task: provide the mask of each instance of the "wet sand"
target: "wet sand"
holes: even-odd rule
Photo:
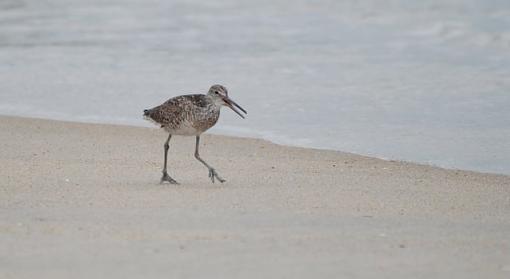
[[[0,278],[232,278],[508,278],[510,274],[510,176],[450,170],[410,163],[387,161],[339,152],[280,146],[262,140],[206,135],[202,139],[201,154],[228,182],[212,184],[207,176],[207,169],[193,157],[194,138],[175,137],[170,144],[169,172],[181,185],[159,184],[165,134],[156,128],[72,123],[2,116],[0,122]]]

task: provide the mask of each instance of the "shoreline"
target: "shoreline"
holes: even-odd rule
[[[396,163],[411,164],[419,166],[437,168],[452,171],[456,171],[469,172],[481,174],[498,175],[510,177],[510,174],[466,169],[444,167],[440,165],[403,160],[386,158],[361,154],[339,150],[324,148],[300,146],[301,145],[283,144],[271,140],[259,137],[245,136],[237,136],[206,131],[203,135],[207,135],[233,138],[243,140],[259,140],[267,142],[267,143],[290,148],[306,149],[318,151],[335,152],[372,159],[385,161],[391,163]],[[139,126],[127,123],[108,123],[98,122],[72,121],[40,117],[33,117],[14,115],[6,115],[0,114],[0,118],[26,119],[29,120],[52,121],[66,123],[70,124],[95,125],[117,126],[120,127],[131,128],[154,129],[161,130],[157,125],[141,125]],[[147,123],[152,124],[151,123],[145,120]],[[181,137],[180,135],[175,137]]]
[[[181,185],[159,184],[165,134],[157,128],[82,123],[0,116],[0,243],[0,278],[89,278],[93,277],[126,278],[150,277],[265,278],[355,277],[360,278],[507,278],[510,274],[508,254],[510,247],[510,176],[448,169],[405,162],[389,161],[341,152],[277,145],[264,140],[204,134],[201,143],[201,156],[228,182],[211,184],[204,167],[193,157],[194,138],[177,137],[170,142],[169,172]]]

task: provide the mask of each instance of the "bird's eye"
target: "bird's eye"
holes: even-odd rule
[[[219,94],[219,92],[217,91],[213,92],[216,94]]]

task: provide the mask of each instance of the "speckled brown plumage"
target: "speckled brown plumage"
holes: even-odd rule
[[[156,123],[170,133],[164,145],[164,160],[163,175],[161,179],[161,184],[165,181],[169,182],[173,184],[179,184],[167,174],[167,158],[170,140],[173,135],[196,136],[195,158],[208,168],[209,172],[209,176],[214,184],[215,179],[221,182],[226,181],[218,175],[218,173],[199,156],[199,143],[201,134],[216,124],[220,114],[220,107],[227,106],[243,118],[244,118],[240,111],[246,114],[247,112],[230,98],[229,99],[227,89],[221,85],[212,85],[207,94],[198,94],[177,96],[168,100],[162,104],[153,108],[144,110],[144,117]]]
[[[176,135],[197,135],[204,132],[216,124],[220,114],[220,106],[215,105],[213,98],[207,95],[199,94],[192,95],[185,95],[172,98],[160,105],[144,111],[144,116],[155,122],[170,133]]]

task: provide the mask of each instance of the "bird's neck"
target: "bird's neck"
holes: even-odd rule
[[[211,108],[216,111],[219,111],[221,108],[223,104],[223,101],[221,99],[215,98],[209,95],[207,95],[210,99]]]

